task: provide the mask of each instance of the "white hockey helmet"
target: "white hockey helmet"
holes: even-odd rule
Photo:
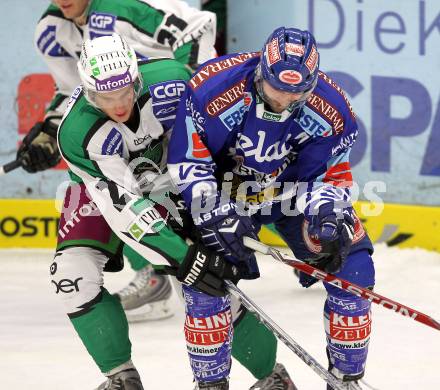
[[[131,84],[134,85],[137,98],[142,90],[142,80],[138,71],[137,58],[135,52],[120,35],[114,33],[110,36],[106,36],[98,37],[92,40],[88,39],[83,43],[80,58],[77,65],[85,96],[92,105],[96,106],[95,97],[97,93],[104,93],[114,91],[125,87]]]

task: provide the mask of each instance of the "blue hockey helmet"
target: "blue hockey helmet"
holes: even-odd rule
[[[319,54],[317,50],[315,38],[310,32],[292,28],[279,27],[270,35],[263,47],[260,68],[262,78],[270,84],[273,88],[287,92],[294,93],[306,92],[312,90],[316,85],[318,76],[319,64]]]

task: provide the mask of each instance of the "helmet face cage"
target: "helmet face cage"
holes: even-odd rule
[[[273,32],[266,42],[262,50],[262,54],[260,66],[262,78],[270,84],[273,88],[287,92],[294,93],[299,93],[309,91],[316,85],[319,67],[319,55],[314,37],[310,32],[292,28],[280,27]]]
[[[292,112],[303,107],[310,95],[310,94],[316,86],[318,79],[317,77],[311,86],[307,90],[303,91],[301,96],[296,100],[287,106],[285,110]],[[272,100],[264,91],[263,84],[263,80],[261,68],[261,62],[256,69],[255,75],[255,79],[254,79],[257,92],[263,100],[263,101],[267,103],[271,106]]]
[[[97,107],[96,102],[96,94],[106,93],[121,89],[130,85],[134,86],[136,99],[142,91],[142,80],[139,76],[136,55],[134,51],[125,41],[122,37],[115,33],[110,36],[99,37],[92,40],[87,40],[83,43],[80,59],[77,64],[79,74],[82,84],[85,97],[93,106]]]

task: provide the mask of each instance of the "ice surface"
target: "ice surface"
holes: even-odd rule
[[[0,252],[0,359],[1,389],[88,390],[95,388],[103,379],[68,320],[50,282],[48,269],[52,261],[52,253],[45,251],[5,250]],[[373,330],[367,369],[366,380],[378,389],[440,389],[440,332],[375,305],[373,311]],[[320,285],[303,290],[288,267],[263,256],[259,261],[263,277],[256,281],[241,282],[239,286],[320,363],[326,367],[322,309],[326,293]],[[164,321],[131,325],[130,331],[133,348],[133,360],[140,372],[146,390],[177,389],[192,390],[193,386],[183,335],[183,309],[175,294],[172,302],[176,311],[175,316]],[[419,250],[393,249],[378,245],[374,256],[376,265],[376,291],[401,303],[440,319],[440,254]],[[278,361],[284,363],[300,390],[325,390],[325,383],[307,366],[280,342]],[[239,363],[234,363],[231,375],[231,390],[246,390],[256,381]],[[128,265],[121,273],[106,275],[106,286],[111,291],[119,290],[132,276],[132,272]]]

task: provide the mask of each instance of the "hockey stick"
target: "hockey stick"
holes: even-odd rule
[[[14,160],[2,166],[0,166],[0,176],[5,174],[11,171],[17,169],[15,168],[21,167],[21,161],[19,160]]]
[[[225,280],[227,290],[233,295],[252,313],[256,316],[258,320],[262,323],[276,335],[278,339],[282,342],[316,373],[324,380],[336,390],[343,390],[347,387],[339,380],[323,367],[306,351],[292,338],[269,317],[265,312],[231,281]],[[362,390],[359,386],[353,383],[351,388],[354,390]]]
[[[361,287],[344,279],[338,277],[332,274],[327,273],[291,256],[282,253],[278,250],[248,237],[244,237],[244,243],[247,247],[263,254],[269,255],[278,261],[288,265],[306,274],[328,283],[350,293],[382,306],[388,309],[438,330],[440,330],[440,323],[429,316],[416,310],[380,295],[366,288]]]

